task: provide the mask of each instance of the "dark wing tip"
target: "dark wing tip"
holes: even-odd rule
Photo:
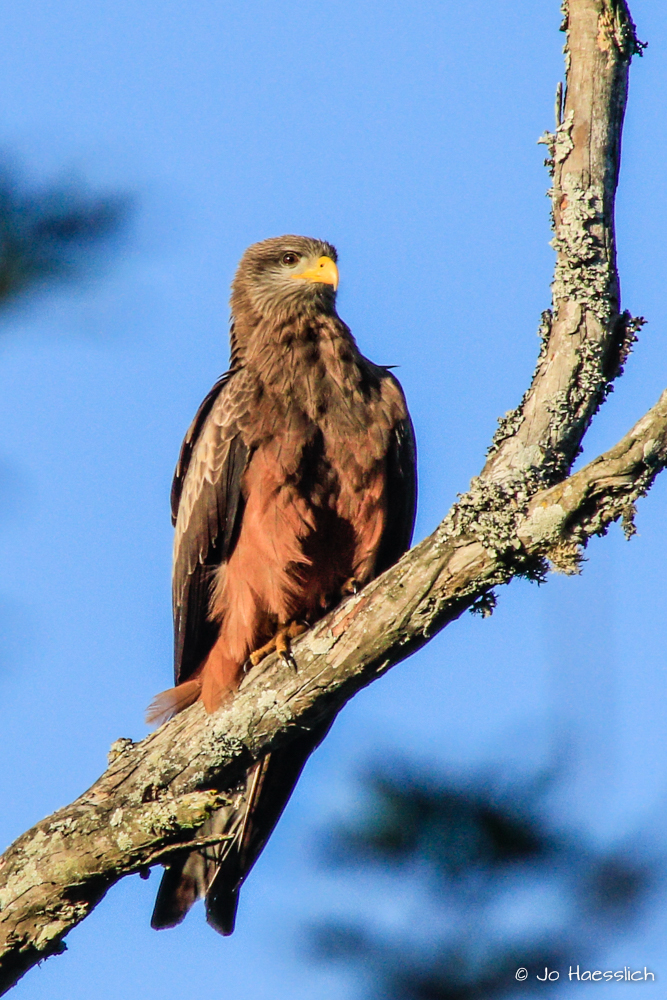
[[[171,928],[181,923],[200,894],[195,880],[184,875],[183,870],[186,858],[164,870],[151,919],[151,927],[156,930]]]
[[[214,892],[215,882],[206,897],[206,920],[211,927],[223,936],[229,936],[234,932],[239,898],[238,889],[230,890],[226,885],[219,893]]]

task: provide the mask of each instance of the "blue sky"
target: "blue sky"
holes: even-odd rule
[[[447,2],[225,3],[25,1],[6,17],[0,73],[0,147],[39,182],[83,178],[95,189],[130,191],[138,206],[130,237],[95,277],[16,306],[0,319],[0,707],[2,746],[0,835],[4,843],[84,790],[100,774],[113,739],[144,736],[143,708],[171,680],[169,485],[180,441],[200,400],[227,363],[228,288],[237,260],[249,242],[288,231],[332,240],[340,254],[339,310],[370,359],[398,366],[419,437],[420,498],[416,538],[432,530],[481,465],[498,416],[517,404],[534,367],[540,311],[548,306],[552,264],[541,132],[553,126],[553,95],[562,71],[558,2]],[[457,774],[483,768],[529,770],[558,750],[568,772],[558,800],[559,817],[605,844],[658,836],[667,808],[667,685],[665,681],[665,479],[639,507],[639,535],[627,545],[618,529],[592,544],[580,579],[552,578],[545,588],[518,582],[500,594],[499,609],[488,622],[467,616],[349,705],[311,762],[284,819],[244,890],[236,935],[223,942],[207,928],[198,909],[178,931],[155,934],[148,925],[158,878],[125,880],[68,939],[69,952],[31,972],[12,995],[32,1000],[134,997],[165,1000],[211,990],[265,1000],[353,996],[351,983],[303,959],[303,928],[316,916],[369,909],[390,921],[419,919],[408,907],[397,915],[365,886],[337,884],[316,866],[316,835],[356,802],[355,776],[366,761],[404,754]],[[667,11],[654,0],[635,0],[633,14],[649,50],[633,64],[618,209],[619,256],[624,306],[650,320],[623,377],[586,438],[586,459],[612,444],[656,399],[667,383],[666,137]],[[667,908],[656,906],[645,927],[609,952],[615,962],[667,969]]]

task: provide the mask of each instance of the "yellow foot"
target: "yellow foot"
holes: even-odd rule
[[[355,577],[351,577],[342,585],[341,590],[341,595],[356,595],[360,589],[360,585],[358,581]]]
[[[308,625],[295,621],[280,627],[272,639],[250,654],[249,659],[250,663],[255,666],[268,655],[276,650],[285,664],[296,669],[296,664],[292,655],[290,645],[290,639],[297,637],[307,630]]]

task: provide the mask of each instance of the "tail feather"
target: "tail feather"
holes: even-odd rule
[[[233,802],[215,811],[197,833],[203,837],[218,836],[227,838],[219,844],[191,852],[168,867],[163,876],[150,925],[156,929],[171,927],[181,922],[195,901],[200,898],[206,898],[206,915],[208,923],[223,936],[233,933],[240,887],[266,844],[288,801],[309,756],[326,735],[333,721],[330,717],[314,729],[268,755],[248,770]]]
[[[243,813],[238,810],[238,798],[234,803],[215,810],[198,832],[201,837],[220,837],[225,839],[204,849],[191,851],[168,866],[164,872],[157,896],[151,923],[154,930],[175,926],[182,921],[193,904],[200,898],[206,898],[208,907],[208,894],[222,868],[228,868],[223,863],[229,855],[233,855],[242,834],[242,823]],[[220,881],[218,896],[223,886]],[[232,933],[222,929],[220,933]],[[231,926],[233,930],[233,914]]]
[[[173,927],[181,923],[191,907],[202,894],[200,882],[194,872],[185,872],[186,864],[195,856],[194,853],[178,863],[173,864],[164,871],[158,892],[150,925],[155,929],[163,929]]]
[[[225,701],[229,700],[238,686],[243,672],[234,661],[224,658],[215,646],[203,667],[196,676],[156,695],[146,711],[146,724],[162,724],[201,698],[205,708],[209,714],[217,710]]]
[[[202,686],[201,678],[197,677],[157,694],[146,711],[146,723],[151,724],[161,724],[191,705],[199,698]]]

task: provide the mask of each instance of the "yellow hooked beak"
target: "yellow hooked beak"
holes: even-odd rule
[[[321,256],[313,267],[301,272],[291,275],[295,279],[299,279],[314,282],[319,282],[333,285],[334,290],[337,290],[339,278],[337,266],[334,261],[328,256]]]

